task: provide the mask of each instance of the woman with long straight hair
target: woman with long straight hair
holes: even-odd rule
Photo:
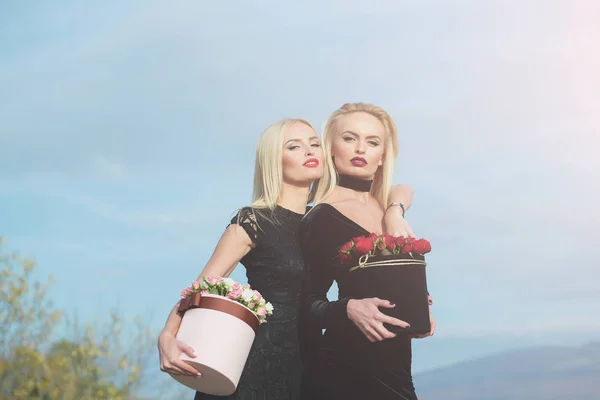
[[[344,283],[350,269],[339,256],[338,248],[353,237],[387,233],[383,218],[386,209],[403,206],[388,202],[395,159],[397,154],[397,133],[395,123],[381,107],[363,103],[344,104],[328,118],[323,136],[326,164],[324,175],[314,187],[314,205],[301,222],[300,239],[306,269],[303,317],[308,333],[302,336],[305,353],[305,399],[392,399],[413,400],[417,399],[412,381],[411,366],[411,337],[401,331],[409,324],[380,312],[380,308],[395,307],[388,300],[376,298],[356,299]],[[328,301],[327,294],[334,280],[338,285],[340,298],[336,301]],[[394,333],[389,330],[390,325],[399,328],[401,333]],[[316,333],[317,329],[326,329],[322,337]],[[435,323],[432,319],[432,330],[429,335],[433,334]]]

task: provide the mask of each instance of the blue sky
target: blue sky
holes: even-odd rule
[[[9,1],[0,3],[0,235],[6,236],[6,247],[37,257],[41,273],[56,277],[51,296],[59,307],[75,307],[82,316],[105,315],[109,307],[118,307],[126,314],[143,314],[158,331],[182,288],[198,275],[235,209],[250,202],[255,143],[263,128],[282,117],[303,117],[321,127],[330,113],[345,102],[364,101],[381,105],[394,117],[400,131],[400,151],[394,179],[416,188],[414,204],[407,216],[417,234],[433,243],[428,272],[438,325],[436,337],[415,343],[414,367],[418,371],[507,348],[536,344],[584,342],[600,334],[598,272],[600,225],[600,159],[596,156],[600,143],[600,57],[596,49],[600,11],[595,1],[562,2],[492,1],[461,0],[440,6],[439,2],[374,1],[309,1],[293,6],[270,2],[88,2],[60,1],[51,5]],[[241,267],[234,272],[234,279],[246,279]]]

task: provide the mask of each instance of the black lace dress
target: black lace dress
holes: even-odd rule
[[[314,391],[307,399],[348,400],[378,399],[417,400],[411,375],[411,340],[407,334],[398,334],[397,338],[371,343],[346,315],[347,302],[354,297],[344,281],[349,273],[349,265],[338,258],[338,247],[354,237],[368,235],[367,231],[329,204],[321,203],[314,207],[303,220],[300,229],[300,238],[306,269],[306,285],[303,296],[302,327],[305,333],[301,336],[305,359],[305,378],[310,381]],[[326,295],[335,279],[339,289],[339,301],[328,301]],[[310,325],[326,329],[324,335],[310,329]]]
[[[244,207],[231,221],[243,227],[256,246],[240,262],[245,266],[248,282],[252,288],[258,290],[274,307],[273,315],[268,318],[266,323],[259,327],[236,392],[228,397],[209,395],[197,392],[194,400],[222,399],[251,400],[286,400],[299,398],[302,366],[298,346],[298,317],[300,302],[301,279],[304,268],[297,234],[302,215],[278,206],[272,212],[261,210],[263,214]],[[269,219],[264,218],[265,213]]]

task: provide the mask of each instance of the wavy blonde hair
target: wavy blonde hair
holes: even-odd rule
[[[258,140],[256,151],[253,194],[250,206],[253,210],[259,213],[261,209],[270,209],[271,211],[275,209],[281,190],[283,182],[283,170],[282,163],[283,143],[284,137],[289,128],[296,123],[302,123],[313,129],[315,128],[306,120],[297,118],[285,118],[265,129]],[[268,219],[268,216],[264,215],[262,216]]]
[[[385,211],[391,186],[395,161],[398,151],[398,138],[396,126],[394,122],[388,113],[380,107],[370,104],[360,102],[358,103],[347,103],[331,114],[326,123],[323,134],[323,147],[326,163],[323,177],[317,182],[313,186],[310,199],[315,205],[321,202],[332,193],[338,182],[338,175],[332,155],[332,145],[333,137],[336,132],[338,122],[344,117],[356,113],[361,112],[369,114],[378,119],[383,125],[385,131],[383,165],[378,168],[375,174],[371,193]]]

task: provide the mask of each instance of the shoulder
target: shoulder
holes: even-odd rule
[[[313,235],[313,233],[320,230],[319,228],[326,224],[330,220],[330,216],[336,211],[330,204],[326,203],[320,203],[310,208],[302,219],[300,224],[299,231],[301,238],[308,236]]]
[[[264,217],[265,210],[252,208],[247,206],[239,209],[237,213],[233,217],[230,222],[230,225],[237,225],[242,228],[248,235],[255,245],[260,238],[261,234],[261,227],[264,223],[265,218]]]
[[[305,226],[312,223],[320,217],[327,214],[331,212],[332,205],[326,203],[320,203],[313,206],[307,206],[307,211],[303,218],[302,217],[301,226]]]

